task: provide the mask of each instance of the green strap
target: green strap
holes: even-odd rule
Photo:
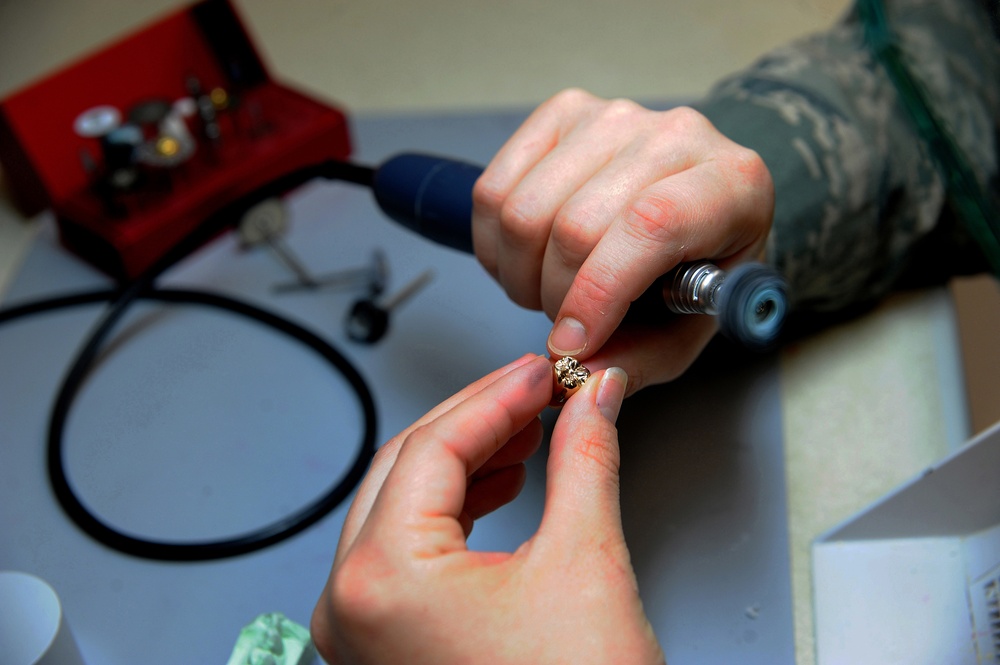
[[[927,145],[944,181],[951,205],[984,253],[995,275],[1000,277],[1000,216],[995,205],[984,193],[965,157],[932,109],[924,89],[904,64],[901,51],[888,25],[881,0],[857,0],[856,4],[864,29],[866,42],[876,58],[884,67],[895,86],[920,135]]]

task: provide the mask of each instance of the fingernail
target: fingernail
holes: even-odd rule
[[[549,337],[548,342],[549,351],[554,355],[565,356],[577,355],[585,351],[588,341],[587,332],[581,323],[572,317],[563,317],[556,325]]]
[[[624,397],[628,381],[628,375],[622,368],[612,367],[606,370],[598,387],[596,402],[597,407],[605,418],[612,423],[616,423]]]

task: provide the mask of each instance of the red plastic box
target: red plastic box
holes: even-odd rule
[[[229,0],[204,0],[161,20],[0,101],[0,163],[17,207],[29,216],[49,206],[55,211],[62,243],[117,279],[133,278],[213,213],[283,174],[326,159],[346,159],[352,150],[346,118],[341,111],[272,79]],[[198,114],[185,120],[196,148],[179,166],[139,166],[140,184],[121,189],[107,186],[102,139],[78,135],[73,123],[85,110],[106,104],[120,110],[123,117],[150,100],[169,102],[191,97],[193,81],[206,93],[216,91],[214,140],[203,135],[207,127]]]

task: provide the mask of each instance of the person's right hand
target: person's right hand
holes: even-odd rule
[[[555,323],[547,344],[552,356],[576,356],[593,370],[618,365],[629,373],[629,390],[674,379],[691,364],[717,329],[713,317],[683,314],[661,328],[621,326],[628,306],[662,276],[681,263],[707,258],[724,269],[761,257],[773,214],[774,197],[771,176],[759,155],[728,140],[705,118],[688,107],[655,113],[627,100],[602,100],[578,89],[560,93],[538,108],[499,151],[474,188],[473,238],[477,258],[515,302],[525,307],[544,310]]]
[[[311,634],[321,655],[332,664],[523,664],[574,663],[656,665],[663,662],[662,651],[644,612],[622,529],[619,496],[619,446],[615,425],[627,378],[622,370],[612,369],[594,374],[563,407],[551,435],[543,517],[536,533],[512,553],[472,551],[466,541],[474,519],[503,507],[516,496],[525,478],[523,461],[537,449],[543,432],[538,416],[552,398],[552,365],[545,357],[525,357],[485,377],[440,405],[380,449],[346,517],[329,580],[313,614]]]

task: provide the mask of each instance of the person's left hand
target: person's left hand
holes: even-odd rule
[[[518,493],[524,478],[523,460],[535,451],[543,434],[538,416],[552,397],[552,366],[547,358],[527,356],[477,382],[445,402],[381,448],[347,516],[328,583],[312,618],[312,636],[322,656],[330,663],[444,664],[453,663],[663,663],[663,657],[642,608],[621,527],[618,491],[618,442],[614,424],[625,390],[626,374],[616,369],[596,373],[563,407],[552,435],[544,515],[537,533],[513,553],[471,552],[465,543],[474,519],[506,504]]]

